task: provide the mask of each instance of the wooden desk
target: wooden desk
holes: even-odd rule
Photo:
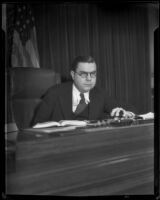
[[[153,152],[153,146],[154,127],[152,122],[148,124],[111,128],[98,128],[75,131],[69,134],[51,135],[35,136],[35,134],[27,134],[19,133],[18,140],[16,147],[16,152],[15,169],[7,173],[6,178],[6,194],[27,194],[50,195],[113,195],[152,194],[154,193],[153,182],[154,173]]]

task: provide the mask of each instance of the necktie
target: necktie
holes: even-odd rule
[[[81,93],[80,94],[81,99],[75,111],[75,114],[78,114],[82,112],[87,106],[87,103],[86,105],[84,95],[85,94]]]

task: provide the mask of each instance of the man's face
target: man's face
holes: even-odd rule
[[[84,93],[89,91],[95,86],[96,82],[96,64],[94,63],[87,63],[79,62],[76,71],[71,71],[71,75],[75,85],[80,92]]]

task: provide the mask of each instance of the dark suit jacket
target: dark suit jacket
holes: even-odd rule
[[[72,82],[67,82],[69,83],[63,83],[52,87],[48,90],[43,99],[35,114],[34,120],[32,125],[40,122],[51,121],[69,120],[73,119],[72,106]],[[116,107],[120,107],[120,105],[114,100],[105,93],[102,89],[98,89],[97,87],[94,87],[90,92],[89,114],[89,119],[87,120],[95,120],[107,118],[112,109]]]

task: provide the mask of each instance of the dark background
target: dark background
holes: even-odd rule
[[[40,64],[42,68],[52,68],[57,72],[61,73],[63,80],[69,79],[70,64],[75,57],[79,55],[91,55],[96,59],[98,67],[98,85],[105,88],[109,94],[120,100],[134,105],[140,113],[151,111],[152,107],[151,90],[150,42],[150,34],[151,28],[149,19],[150,15],[151,4],[129,3],[123,3],[106,4],[102,3],[71,3],[55,4],[51,3],[33,4],[37,33],[38,44],[40,59]]]
[[[144,113],[153,111],[153,93],[154,83],[153,79],[154,69],[154,32],[159,24],[158,18],[159,12],[159,8],[157,2],[150,3],[126,2],[114,3],[109,3],[97,2],[92,3],[84,2],[79,3],[69,2],[64,2],[56,3],[48,2],[30,3],[35,19],[38,46],[40,62],[40,67],[52,69],[56,72],[60,73],[63,81],[70,79],[70,66],[74,58],[79,55],[90,55],[94,57],[97,63],[98,69],[98,80],[97,84],[101,87],[105,88],[109,94],[115,98],[132,105],[137,108],[138,113]],[[11,3],[9,7],[13,7]]]

